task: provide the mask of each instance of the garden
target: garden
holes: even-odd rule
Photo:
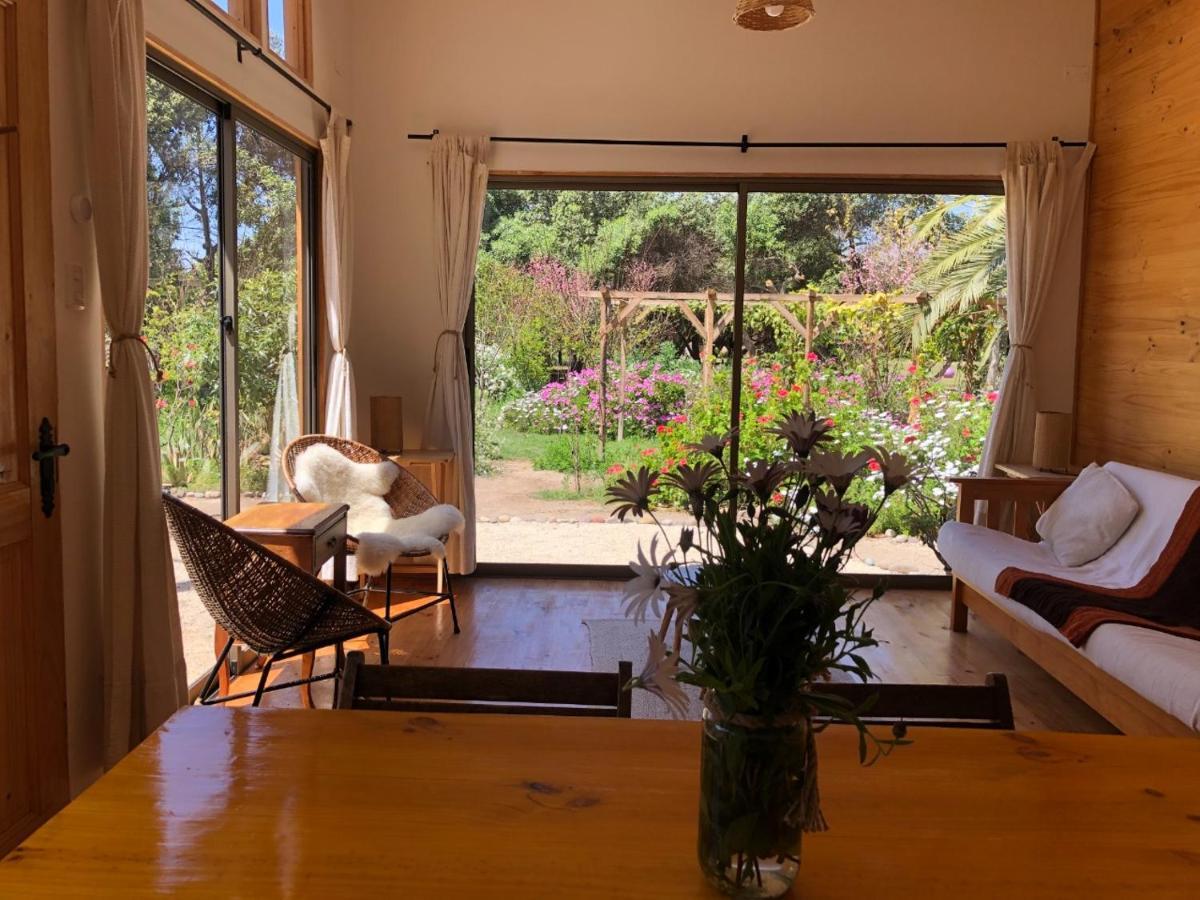
[[[835,422],[836,449],[849,453],[875,447],[904,453],[917,469],[912,482],[875,527],[881,539],[923,550],[924,558],[908,571],[941,569],[934,556],[936,528],[954,513],[953,478],[975,471],[1008,345],[1003,323],[1004,211],[1002,198],[903,194],[752,194],[747,225],[747,295],[740,372],[734,372],[731,290],[736,197],[698,192],[491,191],[477,273],[475,375],[482,560],[490,559],[486,526],[522,519],[559,524],[604,521],[603,492],[623,471],[645,465],[662,474],[698,456],[690,447],[705,435],[730,431],[735,380],[740,375],[738,434],[742,457],[760,455],[778,442],[771,429],[787,411],[809,408]],[[613,329],[623,299],[627,316]],[[883,490],[878,477],[867,490]]]

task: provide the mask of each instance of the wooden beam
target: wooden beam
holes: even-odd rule
[[[691,309],[685,301],[682,300],[672,301],[680,309],[688,320],[702,339],[705,335],[704,325]],[[646,297],[641,302],[645,303],[649,301]]]

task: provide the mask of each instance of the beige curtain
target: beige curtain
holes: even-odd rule
[[[1004,178],[1007,220],[1007,319],[1011,350],[984,448],[980,474],[992,475],[998,462],[1027,462],[1031,455],[1036,406],[1036,376],[1033,350],[1043,313],[1050,303],[1051,285],[1069,225],[1081,206],[1086,175],[1096,148],[1090,143],[1074,161],[1067,161],[1059,141],[1015,143],[1008,146]]]
[[[454,449],[456,460],[445,501],[458,506],[466,520],[466,530],[448,546],[448,560],[453,572],[468,573],[475,569],[475,520],[473,431],[470,388],[462,333],[470,306],[488,180],[487,139],[437,134],[434,138],[431,158],[434,208],[434,260],[441,329],[434,348],[434,374],[425,425],[425,447]]]
[[[347,349],[352,295],[352,218],[349,164],[351,139],[346,119],[332,114],[326,135],[320,142],[323,160],[322,193],[322,226],[323,276],[329,336],[334,352],[329,365],[325,410],[325,434],[354,439],[357,433],[355,380]]]
[[[145,92],[145,40],[141,0],[87,0],[87,13],[93,129],[91,167],[100,293],[112,344],[106,405],[103,564],[101,595],[104,634],[106,761],[110,767],[187,701],[187,685],[174,578],[161,499],[160,451],[147,349],[140,336],[148,277]]]

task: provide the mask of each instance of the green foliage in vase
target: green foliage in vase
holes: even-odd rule
[[[615,516],[654,516],[654,501],[665,486],[682,494],[696,524],[674,546],[642,548],[626,593],[627,611],[641,621],[651,610],[663,618],[651,642],[651,659],[637,684],[678,704],[680,682],[701,687],[708,711],[724,720],[749,719],[769,725],[818,712],[858,724],[857,713],[819,688],[836,671],[867,681],[872,670],[861,652],[878,644],[863,615],[877,595],[858,597],[837,578],[839,570],[893,495],[905,485],[912,471],[907,459],[884,449],[849,454],[824,449],[833,443],[833,426],[823,417],[793,410],[772,426],[778,452],[751,459],[734,472],[726,459],[731,436],[707,436],[686,449],[703,457],[662,475],[644,467],[621,478],[608,490]],[[856,483],[868,476],[876,468],[883,482],[882,496],[873,502],[855,502],[848,497]],[[860,728],[864,761],[872,743],[865,728]],[[678,657],[685,636],[691,645],[690,658]]]

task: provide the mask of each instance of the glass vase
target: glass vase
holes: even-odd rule
[[[741,719],[736,722],[718,720],[706,708],[703,721],[698,852],[700,865],[709,883],[725,894],[741,898],[774,898],[786,894],[799,872],[802,834],[807,823],[821,816],[817,809],[815,745],[811,738],[811,724],[806,718],[787,725],[770,727]]]

